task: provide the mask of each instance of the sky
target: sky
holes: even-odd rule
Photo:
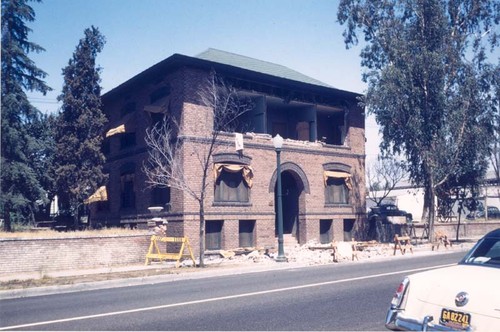
[[[35,21],[27,24],[33,31],[27,37],[47,50],[38,54],[30,53],[31,59],[48,74],[46,81],[54,90],[45,96],[38,94],[29,94],[31,103],[43,112],[56,112],[61,105],[56,102],[63,85],[62,69],[66,66],[85,30],[93,25],[106,37],[106,43],[96,62],[101,68],[101,85],[105,93],[153,65],[176,53],[193,57],[209,48],[213,48],[283,65],[340,89],[360,93],[365,93],[366,84],[361,81],[360,47],[346,49],[342,35],[344,28],[337,22],[336,15],[338,1],[334,0],[125,0],[43,0],[43,3],[30,3],[36,14]],[[366,152],[368,161],[377,157],[380,139],[377,126],[372,116],[366,120],[366,133],[367,139]]]

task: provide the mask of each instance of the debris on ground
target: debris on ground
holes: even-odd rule
[[[301,245],[290,246],[285,248],[285,255],[288,262],[304,265],[316,265],[332,263],[339,263],[348,261],[365,259],[388,256],[392,255],[392,248],[390,244],[379,243],[374,241],[364,242],[336,241],[326,245],[313,240]],[[221,250],[207,255],[207,260],[209,264],[222,264],[226,263],[237,264],[255,263],[264,264],[276,264],[275,259],[278,253],[263,249],[239,248],[234,250]]]

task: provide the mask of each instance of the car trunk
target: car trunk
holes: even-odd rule
[[[470,323],[472,327],[479,326],[486,328],[498,329],[500,322],[500,269],[480,266],[457,265],[449,268],[440,269],[417,274],[410,277],[409,296],[409,301],[406,306],[409,309],[405,311],[404,316],[422,319],[429,314],[434,317],[433,323],[438,324],[444,307],[448,312],[470,314]],[[469,302],[462,306],[456,306],[455,299],[460,292],[467,292],[469,296]]]

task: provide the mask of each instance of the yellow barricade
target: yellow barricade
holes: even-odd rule
[[[148,252],[146,256],[146,260],[145,265],[149,265],[150,260],[157,259],[161,261],[164,260],[176,260],[176,268],[178,268],[180,264],[180,260],[185,257],[191,258],[195,267],[196,265],[195,259],[190,245],[187,237],[165,237],[155,235],[151,236],[151,241]],[[158,242],[169,243],[182,243],[179,253],[170,253],[164,252],[162,253],[159,247]],[[183,251],[187,248],[188,252],[186,255]]]

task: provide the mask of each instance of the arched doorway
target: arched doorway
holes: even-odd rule
[[[282,201],[283,223],[283,234],[290,234],[298,240],[299,240],[299,198],[302,191],[302,186],[299,186],[292,172],[288,171],[284,171],[281,173],[282,193]],[[278,234],[277,219],[277,204],[275,204],[275,210],[276,214],[275,223],[275,233]],[[275,187],[275,202],[277,202],[277,191]]]

